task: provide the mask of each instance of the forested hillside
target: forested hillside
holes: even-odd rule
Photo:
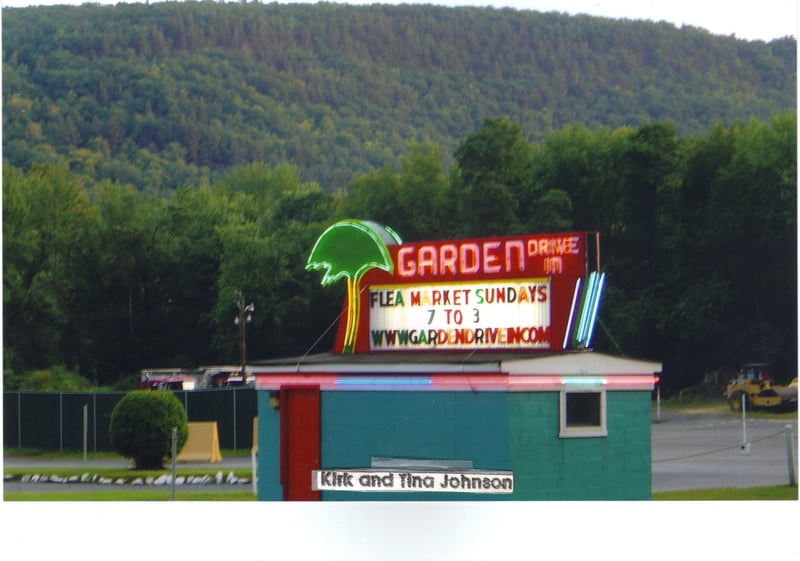
[[[372,219],[391,226],[407,241],[576,229],[601,231],[603,268],[609,277],[594,348],[664,361],[663,388],[672,391],[700,381],[706,373],[731,374],[743,361],[771,360],[775,378],[782,382],[797,373],[796,191],[796,116],[793,112],[764,121],[751,120],[728,128],[718,125],[703,134],[681,139],[671,123],[592,131],[574,124],[533,145],[523,139],[520,126],[503,119],[487,119],[481,128],[459,141],[452,169],[444,167],[438,147],[413,145],[395,169],[387,166],[354,179],[345,193],[328,194],[315,183],[303,182],[294,166],[238,166],[209,185],[182,187],[163,197],[107,181],[93,184],[64,165],[34,164],[30,171],[3,165],[4,353],[5,387],[49,387],[54,365],[74,369],[97,384],[110,385],[143,367],[192,366],[238,361],[233,292],[240,289],[256,306],[253,324],[247,329],[249,357],[289,356],[329,350],[344,294],[342,286],[320,287],[318,274],[303,269],[315,240],[334,220],[349,217]]]
[[[257,307],[246,337],[250,359],[329,351],[345,287],[321,288],[318,275],[303,268],[315,240],[333,221],[351,216],[391,225],[406,241],[573,230],[599,230],[607,288],[593,342],[598,350],[663,361],[665,392],[698,383],[708,373],[730,374],[744,361],[772,361],[775,379],[785,382],[797,373],[797,148],[795,39],[751,43],[669,25],[507,10],[425,7],[188,3],[3,9],[3,355],[5,388],[54,389],[65,370],[108,388],[143,368],[196,366],[239,361],[233,292],[240,289]]]
[[[96,179],[117,180],[151,192],[164,192],[186,184],[199,184],[230,167],[253,162],[295,165],[304,179],[318,182],[328,193],[345,186],[355,175],[397,163],[412,142],[436,144],[450,160],[458,140],[479,128],[486,117],[504,116],[521,125],[525,139],[535,142],[568,124],[579,123],[590,128],[636,126],[658,120],[674,122],[680,135],[702,132],[712,125],[755,117],[763,119],[796,107],[796,41],[750,42],[667,24],[526,11],[422,6],[269,5],[203,2],[160,2],[151,5],[3,8],[3,156],[11,164],[28,170],[33,162],[67,163],[72,170]]]

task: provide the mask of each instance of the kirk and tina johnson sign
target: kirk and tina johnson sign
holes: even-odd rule
[[[319,239],[310,256],[307,269],[326,269],[323,285],[347,278],[347,295],[335,347],[336,352],[351,353],[391,351],[480,350],[535,350],[552,351],[589,346],[605,277],[599,273],[599,245],[597,233],[573,232],[445,241],[405,243],[390,229],[372,222],[349,220],[334,224]]]
[[[418,471],[403,470],[345,469],[335,470],[312,470],[312,489],[316,491],[392,492],[444,492],[490,494],[512,494],[514,485],[513,473],[506,471],[474,470],[460,471],[456,470]]]

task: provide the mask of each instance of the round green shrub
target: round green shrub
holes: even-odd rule
[[[159,469],[163,467],[165,459],[171,457],[172,447],[172,429],[177,426],[177,453],[181,450],[188,438],[188,420],[186,412],[181,402],[173,393],[164,391],[138,390],[129,393],[121,399],[113,409],[110,420],[110,439],[115,451],[125,457],[133,459],[136,469]]]

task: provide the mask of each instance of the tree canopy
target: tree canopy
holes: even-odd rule
[[[35,163],[62,163],[96,181],[109,179],[149,192],[163,192],[215,180],[232,168],[258,162],[274,167],[287,163],[330,193],[347,186],[353,178],[387,165],[396,168],[411,144],[436,145],[448,166],[460,141],[481,127],[485,119],[504,115],[516,124],[524,141],[537,142],[575,122],[590,128],[636,126],[655,121],[673,122],[680,136],[701,133],[718,122],[728,126],[751,117],[765,119],[796,107],[796,41],[789,37],[767,43],[713,35],[700,29],[643,21],[627,21],[524,10],[422,6],[185,2],[8,8],[2,10],[4,159],[26,172]],[[502,192],[503,184],[494,181],[484,187]],[[560,207],[558,193],[547,199]]]
[[[765,121],[753,119],[726,127],[718,124],[704,133],[680,138],[673,123],[655,122],[635,128],[595,129],[573,124],[534,144],[522,139],[519,125],[502,118],[490,119],[459,143],[451,165],[444,164],[439,147],[412,144],[398,167],[384,166],[354,177],[348,188],[330,194],[314,183],[304,183],[293,166],[253,164],[237,167],[213,183],[182,187],[167,195],[149,194],[107,179],[95,183],[62,164],[38,163],[26,172],[6,162],[3,169],[4,355],[8,383],[28,371],[41,371],[55,365],[78,370],[99,385],[108,385],[144,367],[184,367],[235,362],[238,353],[233,291],[243,290],[259,309],[247,333],[251,359],[329,351],[345,294],[343,285],[320,286],[318,272],[305,270],[314,243],[331,224],[353,216],[391,226],[406,241],[568,230],[599,230],[607,290],[593,342],[596,349],[664,361],[664,387],[681,388],[696,382],[709,372],[731,373],[744,361],[771,361],[778,380],[796,375],[796,115],[788,112]]]

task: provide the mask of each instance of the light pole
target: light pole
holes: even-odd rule
[[[245,299],[242,291],[236,290],[234,293],[234,301],[237,307],[238,311],[233,323],[239,327],[240,353],[241,372],[242,382],[244,385],[246,381],[246,324],[252,322],[252,314],[255,308],[253,303],[245,305]]]

